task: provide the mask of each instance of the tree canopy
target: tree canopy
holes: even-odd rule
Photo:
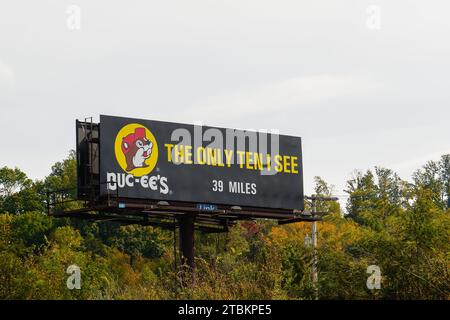
[[[50,175],[41,180],[33,181],[20,169],[4,167],[0,169],[0,299],[284,299],[314,299],[316,287],[319,299],[450,299],[450,268],[450,155],[443,155],[439,161],[430,161],[413,173],[410,181],[403,180],[392,170],[379,167],[364,172],[356,171],[346,184],[347,202],[344,209],[336,202],[320,202],[318,210],[330,212],[318,226],[317,266],[319,275],[317,286],[312,283],[311,266],[315,252],[307,240],[311,232],[311,224],[303,222],[279,226],[271,221],[248,221],[239,223],[226,234],[196,234],[196,283],[186,287],[181,280],[183,271],[174,252],[173,232],[147,226],[125,225],[109,222],[90,222],[66,219],[56,219],[46,215],[46,191],[63,189],[69,199],[75,198],[76,172],[75,157],[73,151],[67,158],[53,166]],[[65,284],[69,275],[66,271],[70,265],[77,265],[81,271],[81,289],[69,290]],[[320,177],[315,177],[315,195],[333,196],[333,187]],[[367,287],[370,266],[377,266],[381,273],[381,284],[379,290]]]

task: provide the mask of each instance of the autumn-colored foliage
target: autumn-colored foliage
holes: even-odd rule
[[[348,200],[344,211],[336,202],[315,203],[318,210],[331,213],[317,224],[318,244],[316,249],[310,244],[311,224],[302,222],[280,226],[272,221],[246,221],[238,223],[226,234],[196,234],[196,270],[193,283],[186,284],[185,270],[174,255],[173,232],[156,228],[133,225],[126,226],[109,222],[92,222],[53,218],[45,215],[45,190],[72,187],[75,181],[74,157],[72,153],[69,158],[54,165],[52,173],[43,181],[31,181],[20,169],[0,168],[0,299],[315,299],[450,299],[450,212],[449,208],[450,180],[450,156],[445,154],[440,161],[427,163],[423,168],[413,174],[412,182],[403,181],[391,170],[380,168],[363,173],[358,171],[347,183]],[[68,290],[66,283],[69,276],[66,272],[68,265],[77,265],[81,271],[81,289]],[[371,289],[367,286],[369,266],[377,266],[381,273],[380,289]],[[322,179],[317,177],[315,194],[326,196],[332,195],[332,188]],[[318,284],[312,283],[311,268],[315,254],[317,258]]]

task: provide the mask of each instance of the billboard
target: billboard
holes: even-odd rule
[[[123,198],[188,202],[203,206],[213,206],[218,205],[303,210],[303,179],[301,138],[272,133],[222,128],[100,115],[100,197],[115,194]]]

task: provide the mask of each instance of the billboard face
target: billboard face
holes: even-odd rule
[[[232,205],[263,208],[292,209],[303,210],[303,183],[301,138],[261,132],[248,131],[138,119],[107,116],[101,115],[100,120],[100,195],[104,196],[109,194],[127,198],[188,202],[199,204]]]

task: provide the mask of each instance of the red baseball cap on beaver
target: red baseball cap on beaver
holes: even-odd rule
[[[145,128],[141,127],[140,128],[136,128],[134,133],[131,133],[124,137],[122,141],[122,150],[124,154],[127,154],[130,149],[130,145],[134,143],[136,140],[141,139],[146,137],[145,132]]]

